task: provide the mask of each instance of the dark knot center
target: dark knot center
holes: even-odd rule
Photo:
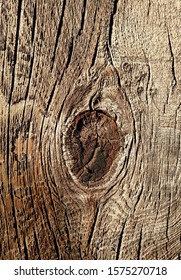
[[[68,148],[70,153],[72,162],[71,167],[71,171],[82,183],[87,184],[91,181],[98,181],[107,173],[111,166],[119,150],[120,144],[120,139],[117,125],[113,118],[112,118],[101,111],[86,111],[76,116],[74,120],[71,124],[68,130],[67,137]]]

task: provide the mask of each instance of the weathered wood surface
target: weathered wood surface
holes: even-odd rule
[[[18,0],[1,0],[0,45],[0,183],[0,259],[180,259],[181,255],[181,69],[181,1],[177,0],[73,0]],[[84,122],[76,135],[77,123],[88,110],[88,126]],[[104,123],[97,119],[99,114],[103,116]],[[95,118],[93,111],[98,113]]]

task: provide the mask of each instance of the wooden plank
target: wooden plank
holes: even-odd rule
[[[0,259],[181,259],[181,153],[180,149],[181,129],[181,56],[180,30],[181,20],[181,1],[151,0],[136,1],[128,0],[92,0],[73,1],[61,0],[26,1],[1,0],[0,39],[0,234]]]

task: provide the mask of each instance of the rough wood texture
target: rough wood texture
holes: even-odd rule
[[[69,155],[66,161],[67,165],[70,160],[72,165],[67,166],[70,172],[72,171],[77,179],[78,179],[80,184],[86,184],[88,187],[91,183],[94,186],[97,180],[99,182],[109,170],[120,148],[121,139],[120,141],[118,128],[115,121],[103,113],[99,111],[86,111],[85,113],[79,114],[71,125],[67,133],[66,141],[65,146],[65,150],[69,151]]]
[[[181,254],[181,61],[181,0],[175,0],[71,0],[18,0],[1,0],[0,43],[0,181],[0,259],[181,259]],[[97,119],[95,126],[91,123],[96,113],[106,119],[104,124]],[[89,172],[84,168],[83,180],[76,168],[82,168],[89,161]],[[81,117],[84,122],[77,130],[77,122]],[[83,117],[86,113],[90,118],[87,126]],[[76,166],[76,157],[79,162]],[[92,168],[98,163],[98,167]]]

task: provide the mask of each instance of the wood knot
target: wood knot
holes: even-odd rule
[[[71,160],[71,171],[81,183],[85,184],[89,184],[90,181],[94,182],[99,180],[107,173],[116,157],[120,147],[120,138],[117,125],[114,119],[108,115],[101,111],[97,111],[86,111],[82,113],[77,115],[70,125],[66,137],[66,144],[69,151],[70,156]]]

